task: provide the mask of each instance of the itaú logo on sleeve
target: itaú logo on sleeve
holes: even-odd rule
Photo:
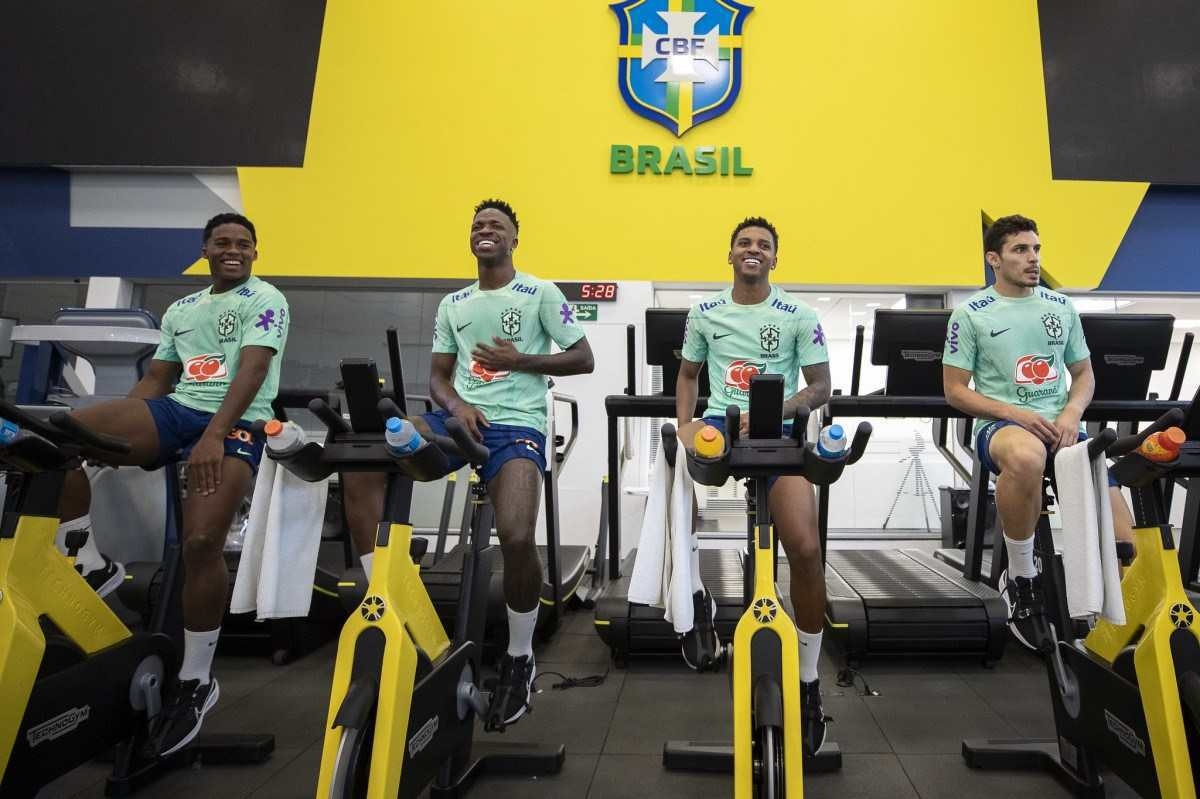
[[[1031,385],[1040,386],[1046,383],[1051,383],[1059,380],[1059,373],[1054,364],[1054,356],[1036,355],[1026,355],[1019,358],[1016,363],[1014,381],[1017,385]]]
[[[200,383],[216,379],[224,378],[228,376],[224,355],[215,353],[199,355],[189,359],[185,362],[183,371],[185,380]]]

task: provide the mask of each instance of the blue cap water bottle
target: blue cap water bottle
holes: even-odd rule
[[[837,424],[832,424],[821,430],[817,443],[817,451],[820,456],[827,459],[840,459],[845,453],[847,443],[843,428]]]
[[[7,445],[13,442],[20,435],[20,427],[14,423],[0,417],[0,446]]]
[[[424,442],[420,435],[409,420],[391,416],[385,423],[385,441],[388,449],[393,455],[398,456],[408,455],[420,447]]]

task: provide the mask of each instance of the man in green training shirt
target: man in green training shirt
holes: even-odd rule
[[[251,435],[252,422],[273,417],[270,404],[277,393],[281,360],[289,325],[287,300],[275,287],[250,274],[258,253],[255,227],[244,215],[225,213],[212,218],[204,228],[201,255],[208,260],[213,285],[174,302],[163,316],[160,342],[146,373],[126,398],[75,411],[72,415],[93,430],[127,439],[133,447],[128,455],[102,454],[100,462],[154,469],[186,459],[189,491],[183,509],[182,541],[185,579],[183,597],[185,650],[175,684],[168,692],[151,741],[165,756],[186,746],[199,732],[203,718],[219,698],[218,682],[210,672],[226,604],[229,576],[222,552],[236,510],[248,492],[262,454],[263,441]],[[56,541],[63,552],[68,531],[90,531],[91,488],[82,470],[68,472],[59,508],[61,522]],[[116,588],[124,578],[124,567],[101,554],[91,534],[77,555],[76,567],[102,596]]]
[[[590,373],[594,367],[591,349],[569,303],[555,284],[515,270],[513,260],[519,226],[514,210],[502,200],[485,200],[476,207],[470,230],[470,246],[478,267],[479,281],[442,299],[436,316],[429,391],[441,409],[411,419],[419,431],[447,435],[445,420],[454,416],[490,451],[489,461],[479,470],[496,512],[495,523],[503,557],[509,640],[487,718],[489,728],[499,729],[518,720],[528,710],[535,667],[532,643],[542,590],[542,570],[534,539],[546,449],[546,377]],[[382,513],[385,490],[384,475],[365,473],[342,474],[349,525],[369,579],[375,527]],[[564,351],[550,354],[551,340]]]
[[[995,284],[975,294],[953,312],[949,321],[943,359],[944,396],[951,405],[975,418],[976,452],[983,466],[996,476],[996,505],[1002,522],[1008,567],[1000,582],[1010,610],[1009,628],[1023,645],[1035,650],[1031,619],[1045,611],[1041,581],[1033,559],[1033,535],[1041,508],[1041,485],[1048,456],[1082,439],[1081,417],[1092,397],[1095,385],[1090,357],[1078,314],[1067,296],[1040,286],[1040,241],[1035,221],[1018,215],[997,219],[985,234],[985,257],[995,276]],[[1132,518],[1119,489],[1113,482],[1109,490],[1117,539],[1132,541]]]
[[[775,228],[766,219],[751,216],[736,226],[731,237],[728,261],[733,269],[733,286],[693,306],[688,315],[676,392],[678,439],[689,447],[701,425],[708,424],[725,431],[723,409],[732,404],[741,407],[741,431],[747,431],[750,379],[757,373],[776,373],[785,376],[784,419],[791,419],[800,405],[815,409],[828,402],[831,385],[825,335],[814,309],[770,283],[770,273],[776,265],[779,240]],[[801,476],[786,476],[771,480],[769,506],[779,539],[787,555],[791,574],[791,596],[799,632],[804,746],[810,754],[819,750],[825,739],[826,721],[822,706],[817,667],[823,631],[826,600],[815,497],[811,484]],[[709,416],[693,422],[698,395],[698,372],[707,362],[710,386]],[[713,602],[709,596],[696,596],[696,628],[716,639],[712,624]],[[803,372],[805,388],[798,389],[799,373]]]

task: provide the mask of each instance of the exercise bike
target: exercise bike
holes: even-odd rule
[[[384,515],[377,530],[371,579],[362,602],[348,620],[340,636],[316,796],[340,799],[416,797],[429,786],[433,797],[461,797],[482,772],[537,776],[559,772],[565,757],[565,746],[547,751],[523,744],[509,744],[503,752],[474,757],[472,751],[475,718],[486,714],[487,701],[477,687],[487,588],[494,551],[484,536],[472,534],[471,549],[463,559],[460,605],[453,642],[447,635],[419,575],[419,563],[427,547],[426,539],[413,539],[410,516],[413,482],[438,480],[450,471],[446,453],[459,455],[478,467],[489,455],[455,419],[446,422],[452,438],[428,434],[422,447],[405,456],[393,456],[385,446],[383,433],[357,433],[319,398],[308,407],[330,429],[324,445],[309,441],[297,452],[276,459],[300,478],[317,482],[335,471],[386,471],[388,475]],[[378,401],[381,418],[402,415],[390,398]]]
[[[22,426],[22,436],[0,449],[0,467],[8,476],[3,522],[0,526],[0,697],[0,796],[32,796],[47,783],[115,747],[114,769],[106,785],[106,795],[127,795],[168,769],[199,758],[211,763],[260,763],[274,749],[274,736],[201,736],[196,743],[168,759],[144,750],[152,721],[161,709],[163,682],[176,673],[177,655],[170,638],[159,630],[132,633],[75,569],[72,560],[87,539],[84,531],[67,534],[68,558],[55,549],[59,499],[67,472],[82,463],[85,451],[91,457],[130,452],[129,442],[94,432],[64,413],[54,413],[48,424],[0,400],[0,416]]]
[[[1200,763],[1200,618],[1186,596],[1163,495],[1163,481],[1200,474],[1200,442],[1186,441],[1175,462],[1155,463],[1132,453],[1149,434],[1183,422],[1183,413],[1176,408],[1139,434],[1118,439],[1108,428],[1087,444],[1090,459],[1123,456],[1110,471],[1119,483],[1132,489],[1135,513],[1141,525],[1134,531],[1136,556],[1121,582],[1127,624],[1117,626],[1102,618],[1082,640],[1071,634],[1075,622],[1069,614],[1062,557],[1055,553],[1045,513],[1035,532],[1035,548],[1041,559],[1046,612],[1034,635],[1046,662],[1057,735],[1053,740],[964,740],[961,752],[969,766],[986,769],[1046,769],[1078,796],[1103,797],[1105,792],[1100,772],[1103,765],[1145,797],[1195,798],[1200,787],[1193,764]]]
[[[841,754],[836,744],[827,743],[820,751],[805,759],[801,739],[799,647],[796,626],[781,607],[777,587],[777,544],[770,518],[768,478],[797,474],[820,486],[838,480],[845,466],[860,460],[872,432],[870,423],[860,423],[847,457],[831,460],[820,457],[812,443],[804,441],[810,410],[797,408],[790,437],[782,435],[783,379],[781,375],[753,376],[750,389],[750,427],[747,439],[739,436],[740,410],[736,405],[726,408],[727,443],[723,454],[712,459],[686,453],[688,471],[698,484],[722,486],[730,476],[752,480],[756,504],[746,565],[745,609],[735,631],[731,652],[721,656],[732,661],[734,745],[672,740],[664,745],[663,762],[667,769],[734,773],[734,799],[803,797],[803,771],[832,771],[841,768]],[[677,446],[675,428],[668,423],[663,429],[663,441]]]

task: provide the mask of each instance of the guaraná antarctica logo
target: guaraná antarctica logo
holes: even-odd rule
[[[623,0],[610,6],[619,22],[618,59],[618,88],[625,103],[633,112],[660,125],[678,138],[694,127],[726,113],[735,103],[741,90],[743,69],[743,25],[754,7],[729,0]],[[686,175],[751,175],[753,168],[743,165],[741,147],[701,145],[690,151],[680,145],[673,146],[664,159],[663,148],[655,145],[612,144],[610,152],[610,172],[665,175],[680,172]]]

